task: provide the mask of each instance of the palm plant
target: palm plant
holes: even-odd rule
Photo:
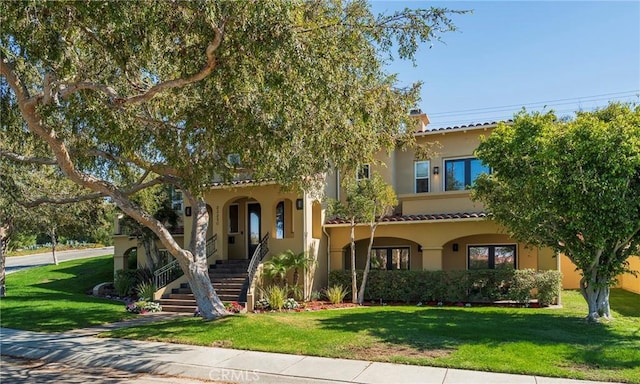
[[[293,286],[297,286],[299,282],[300,270],[306,271],[306,270],[310,269],[314,262],[316,261],[311,258],[307,257],[305,252],[295,253],[291,250],[287,250],[280,255],[284,255],[287,262],[288,269],[293,269]]]
[[[284,253],[271,256],[270,260],[264,263],[263,270],[263,274],[274,282],[275,284],[285,286],[287,285],[287,274],[289,269],[290,269],[289,265],[288,256]]]

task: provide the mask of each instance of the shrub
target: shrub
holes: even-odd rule
[[[134,289],[136,285],[137,281],[137,270],[119,270],[115,272],[114,281],[114,286],[116,293],[120,296],[130,296],[134,293]]]
[[[270,304],[267,298],[261,298],[255,303],[254,307],[255,309],[264,310],[270,308]]]
[[[296,309],[300,307],[299,303],[294,299],[292,298],[288,298],[284,303],[283,308],[288,309]]]
[[[141,301],[134,302],[126,305],[126,311],[134,313],[143,314],[149,312],[159,312],[163,310],[160,304],[156,302],[143,300]]]
[[[271,309],[278,310],[282,309],[287,298],[287,289],[285,288],[274,285],[272,285],[265,290],[263,295],[268,299],[269,305]]]
[[[508,299],[523,304],[528,304],[532,297],[532,290],[534,289],[536,280],[536,271],[529,269],[523,270],[515,270],[509,286]]]
[[[536,286],[538,291],[537,294],[538,303],[542,306],[548,306],[557,301],[557,294],[561,287],[562,275],[560,271],[547,271],[544,273],[540,273],[536,275]]]
[[[155,284],[150,282],[142,282],[137,285],[136,290],[138,297],[142,300],[152,300],[156,290]]]
[[[242,305],[235,301],[228,303],[225,306],[225,310],[226,308],[227,312],[234,313],[240,313],[244,308]]]
[[[374,300],[416,302],[420,301],[425,302],[433,301],[440,302],[492,302],[500,300],[512,300],[522,303],[526,303],[532,298],[532,292],[537,290],[537,297],[541,305],[548,305],[555,301],[561,282],[561,274],[557,271],[541,271],[505,269],[503,270],[475,270],[441,271],[407,270],[385,271],[374,270],[370,271],[365,294],[365,300]],[[350,271],[331,271],[329,278],[329,284],[333,286],[351,286],[351,280]],[[362,271],[357,271],[358,282],[361,281]]]
[[[328,288],[327,287],[326,293],[325,293],[329,301],[333,304],[341,304],[348,293],[347,289],[343,287],[345,286],[339,285],[335,285]]]

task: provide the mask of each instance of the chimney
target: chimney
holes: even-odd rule
[[[426,113],[424,113],[420,108],[410,109],[410,116],[415,117],[418,119],[418,132],[425,132],[428,124],[430,123],[429,119]]]

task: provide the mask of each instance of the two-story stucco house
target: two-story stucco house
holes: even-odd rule
[[[377,172],[395,189],[399,203],[393,216],[385,218],[377,229],[374,243],[372,267],[381,269],[456,270],[510,267],[520,269],[559,270],[559,261],[552,250],[528,247],[510,238],[501,227],[488,218],[482,205],[471,200],[468,188],[479,174],[491,171],[473,156],[482,135],[490,135],[496,123],[429,129],[427,115],[418,110],[411,112],[417,122],[415,136],[418,143],[438,142],[437,154],[429,159],[417,159],[413,150],[377,154],[378,164],[364,165],[360,171],[361,177],[367,177]],[[317,261],[314,270],[305,277],[304,288],[307,293],[327,286],[329,271],[349,268],[350,224],[326,216],[326,200],[303,192],[285,192],[275,183],[240,177],[231,183],[214,183],[205,195],[210,215],[209,232],[212,250],[210,260],[214,285],[224,300],[243,300],[247,287],[239,288],[250,259],[261,241],[268,243],[268,256],[290,249],[296,252],[305,251]],[[369,231],[367,224],[356,227],[357,268],[364,268]],[[136,243],[126,235],[116,235],[115,269],[126,267],[125,255]],[[324,183],[324,198],[340,199],[340,172],[329,172]],[[159,291],[157,296],[166,295],[173,291],[176,305],[183,304],[177,300],[189,298],[180,294],[180,283],[184,291],[184,281],[178,279]],[[232,282],[221,283],[225,274],[236,278],[237,291],[230,289]],[[184,220],[184,244],[189,242],[190,220]],[[190,207],[180,207],[185,216],[190,216]],[[138,263],[144,265],[143,254],[139,251]],[[164,308],[170,308],[171,303],[165,303]]]

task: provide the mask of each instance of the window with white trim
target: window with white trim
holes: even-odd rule
[[[429,183],[430,165],[430,161],[417,161],[414,163],[415,185],[415,193],[422,193],[429,192]]]

